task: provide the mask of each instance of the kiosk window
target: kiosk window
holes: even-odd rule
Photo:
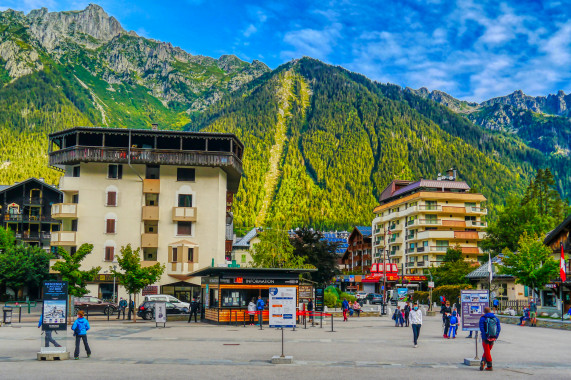
[[[253,299],[256,304],[259,294],[259,289],[222,289],[222,303],[221,307],[247,307],[248,303]]]
[[[218,289],[211,289],[210,292],[210,308],[217,308],[218,306]]]

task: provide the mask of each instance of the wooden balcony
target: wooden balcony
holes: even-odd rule
[[[186,221],[195,222],[197,219],[197,212],[196,207],[173,207],[172,214],[172,220],[175,222],[182,221]]]
[[[52,205],[51,212],[51,216],[55,219],[73,218],[77,218],[77,204],[73,203],[58,203]]]
[[[456,214],[464,214],[466,213],[466,209],[465,207],[449,206],[442,206],[442,211],[443,213]]]
[[[481,254],[482,252],[479,247],[462,247],[461,249],[463,254]]]
[[[469,240],[479,239],[479,235],[478,232],[472,231],[454,231],[454,238],[458,239]]]
[[[145,221],[158,221],[159,219],[159,207],[157,206],[143,206],[142,211],[142,220]]]
[[[76,232],[70,231],[58,231],[56,232],[52,232],[51,237],[51,245],[54,246],[75,246],[76,244]]]
[[[159,194],[160,192],[160,179],[144,179],[143,182],[143,193],[148,194],[146,193],[153,194]]]
[[[466,223],[468,223],[470,227],[478,227],[483,228],[487,227],[487,222],[481,221],[470,221]]]
[[[141,247],[144,248],[158,248],[158,234],[156,233],[143,233],[141,236]]]
[[[192,262],[169,262],[166,266],[166,270],[167,274],[187,274],[192,272],[196,270],[198,270],[198,263]]]
[[[447,220],[442,220],[442,226],[445,227],[466,227],[466,223],[465,221]]]

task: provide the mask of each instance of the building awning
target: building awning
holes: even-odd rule
[[[367,283],[374,283],[381,282],[379,281],[383,278],[383,274],[380,274],[377,273],[366,276],[362,281],[362,282]]]

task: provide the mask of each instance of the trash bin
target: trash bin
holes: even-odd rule
[[[11,325],[12,317],[12,308],[10,307],[4,307],[3,310],[3,323],[7,325]]]

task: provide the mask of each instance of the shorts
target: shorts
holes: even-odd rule
[[[530,318],[535,319],[537,314],[536,312],[530,312]]]

